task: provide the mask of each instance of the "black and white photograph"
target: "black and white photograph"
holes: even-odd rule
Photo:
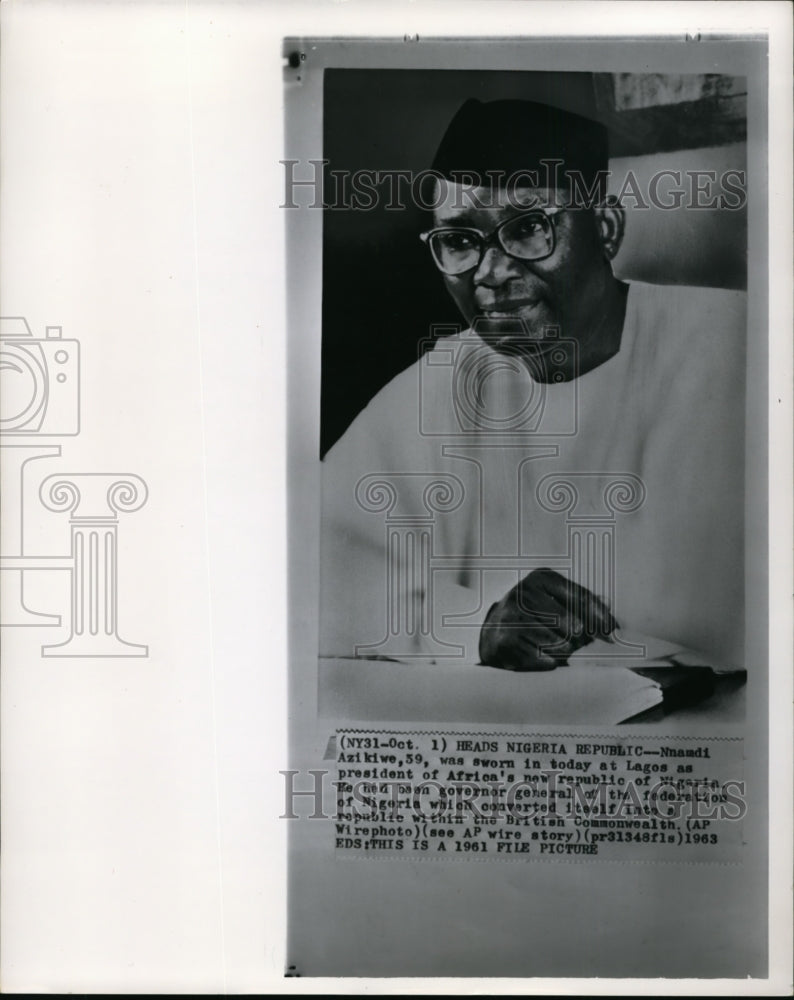
[[[793,427],[792,6],[781,1],[505,0],[154,0],[0,1],[0,988],[10,995],[790,995],[792,980]]]
[[[767,941],[762,871],[767,833],[766,793],[758,770],[767,748],[768,620],[766,536],[768,519],[767,79],[761,38],[591,39],[421,39],[285,39],[286,142],[284,208],[287,215],[291,393],[291,723],[293,763],[285,778],[290,840],[288,969],[295,976],[733,977],[759,974]],[[309,321],[320,357],[307,381]]]
[[[745,408],[747,396],[747,80],[729,75],[328,69],[324,78],[321,622],[319,691],[336,707],[358,706],[378,717],[483,721],[617,723],[663,703],[661,685],[632,667],[672,674],[676,665],[696,666],[692,694],[715,719],[740,719],[745,670]],[[762,350],[763,303],[757,303],[750,350]],[[674,671],[677,699],[686,702],[687,672]],[[297,164],[288,163],[288,185],[304,181]],[[756,491],[754,517],[764,517],[764,488]],[[766,613],[756,598],[755,621]]]

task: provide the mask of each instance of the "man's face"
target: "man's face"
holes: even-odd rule
[[[495,239],[486,249],[478,266],[457,276],[444,275],[445,284],[465,319],[487,334],[489,343],[497,350],[537,357],[556,346],[547,335],[547,327],[559,328],[559,336],[575,340],[583,351],[592,351],[591,338],[596,336],[613,276],[605,255],[596,212],[576,208],[555,213],[551,224],[556,232],[554,252],[543,260],[522,260],[509,256]],[[525,188],[510,192],[509,198],[488,188],[465,187],[447,182],[443,184],[443,201],[434,213],[434,227],[465,227],[478,230],[487,238],[499,224],[533,207],[566,204],[562,192]]]

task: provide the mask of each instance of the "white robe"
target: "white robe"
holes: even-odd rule
[[[609,600],[620,626],[697,649],[724,666],[743,666],[744,559],[743,545],[746,304],[740,291],[630,284],[620,350],[612,359],[574,381],[539,385],[517,361],[493,352],[471,331],[436,341],[434,349],[382,389],[325,457],[322,481],[320,655],[371,655],[478,662],[479,629],[490,606],[531,569],[548,565]]]

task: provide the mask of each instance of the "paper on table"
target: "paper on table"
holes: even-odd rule
[[[319,714],[325,718],[397,721],[470,722],[504,724],[615,724],[662,703],[662,692],[657,684],[628,670],[625,661],[578,657],[552,671],[516,673],[477,665],[456,663],[417,664],[404,662],[346,659],[321,659],[319,665]]]

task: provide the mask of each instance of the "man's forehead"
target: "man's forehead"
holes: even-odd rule
[[[537,207],[548,207],[559,202],[560,192],[551,189],[526,185],[509,186],[491,185],[471,185],[438,178],[436,182],[436,189],[433,201],[435,219],[442,223],[464,219],[479,212],[491,213],[509,213]]]

